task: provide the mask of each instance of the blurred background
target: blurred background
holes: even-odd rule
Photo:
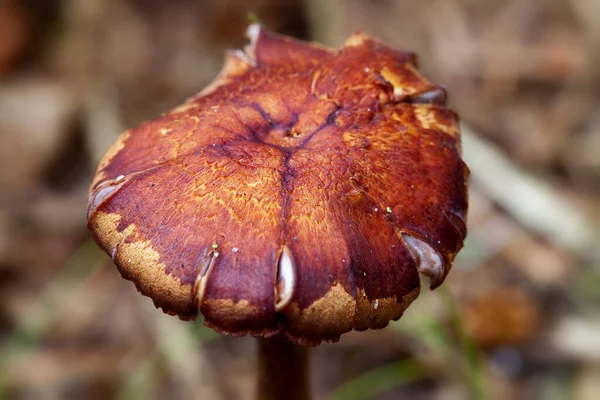
[[[85,219],[87,189],[99,158],[122,131],[175,106],[207,85],[219,71],[225,49],[242,47],[249,13],[253,13],[269,29],[336,47],[354,30],[363,30],[397,47],[418,52],[423,74],[449,89],[451,106],[462,116],[464,155],[471,169],[468,240],[444,286],[433,293],[426,289],[401,320],[380,331],[349,333],[337,344],[325,344],[313,350],[313,386],[318,399],[599,399],[600,391],[600,179],[600,1],[594,0],[123,0],[0,0],[0,398],[35,399],[160,399],[251,399],[254,392],[254,344],[253,339],[220,337],[203,326],[201,320],[189,324],[155,310],[150,300],[138,294],[90,239]]]

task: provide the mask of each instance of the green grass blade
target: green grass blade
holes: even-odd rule
[[[425,374],[425,370],[420,363],[412,359],[406,359],[376,368],[348,381],[337,388],[332,394],[330,400],[366,400],[374,397],[388,390],[417,381],[423,378]]]

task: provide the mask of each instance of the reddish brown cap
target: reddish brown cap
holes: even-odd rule
[[[230,51],[220,76],[200,94],[165,115],[124,133],[103,158],[91,187],[88,213],[89,227],[98,243],[110,254],[124,276],[166,312],[188,320],[201,312],[207,325],[222,333],[265,335],[283,334],[296,343],[307,344],[338,340],[340,335],[353,329],[379,328],[398,318],[419,293],[419,270],[431,278],[432,288],[442,283],[464,238],[468,171],[460,156],[460,137],[456,114],[446,107],[445,91],[419,75],[414,54],[396,51],[362,33],[353,35],[339,51],[273,34],[253,24],[249,29],[251,44],[243,51]]]

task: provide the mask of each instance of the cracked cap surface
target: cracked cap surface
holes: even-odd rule
[[[201,312],[207,325],[220,332],[237,335],[284,335],[296,343],[309,345],[338,340],[340,335],[353,329],[381,328],[399,317],[419,293],[419,271],[430,278],[432,288],[442,283],[466,234],[465,222],[468,171],[460,156],[460,136],[456,114],[446,107],[446,91],[418,74],[414,54],[397,51],[362,33],[354,34],[339,51],[283,37],[253,25],[247,30],[252,43],[243,51],[228,51],[222,72],[210,86],[171,112],[123,133],[101,161],[89,192],[88,223],[96,241],[111,255],[122,274],[164,311],[189,320]]]

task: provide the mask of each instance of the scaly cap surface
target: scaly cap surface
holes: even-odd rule
[[[243,51],[228,51],[223,69],[215,81],[201,93],[165,115],[124,133],[101,161],[90,190],[88,222],[97,242],[110,254],[123,275],[166,312],[188,320],[201,312],[207,325],[224,334],[285,335],[294,342],[309,345],[338,340],[340,335],[352,329],[380,328],[399,317],[419,293],[419,271],[430,277],[432,288],[442,283],[466,235],[467,169],[460,156],[460,138],[456,114],[446,107],[445,91],[419,75],[414,54],[397,51],[364,34],[353,34],[339,51],[279,36],[253,24],[248,31],[252,43]]]

